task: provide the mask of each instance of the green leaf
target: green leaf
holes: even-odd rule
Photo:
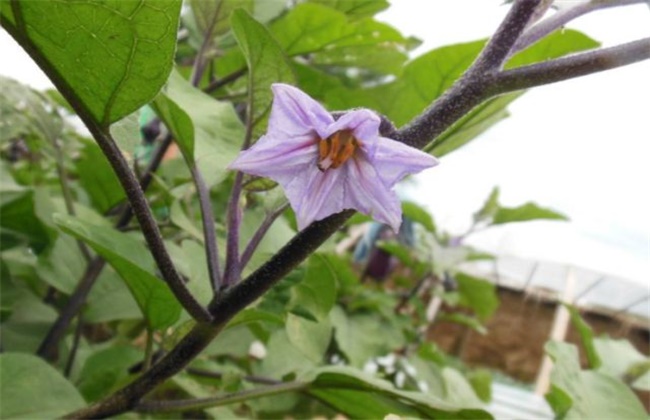
[[[201,36],[211,35],[213,37],[226,33],[230,28],[230,17],[234,10],[241,8],[249,11],[253,9],[254,0],[190,0],[189,4],[192,9],[197,26],[201,33]]]
[[[75,162],[80,183],[89,196],[95,209],[101,213],[105,213],[118,203],[122,202],[125,198],[125,194],[118,179],[100,148],[95,143],[87,142],[86,146],[82,149],[80,157]]]
[[[212,186],[223,180],[227,174],[227,167],[235,158],[239,151],[244,134],[243,127],[231,104],[217,101],[195,88],[180,75],[177,71],[173,71],[166,86],[153,103],[153,107],[158,115],[173,134],[186,160],[191,163],[196,162],[201,173],[207,185]]]
[[[332,332],[332,327],[327,319],[314,322],[302,317],[290,313],[287,316],[286,327],[287,337],[294,347],[315,364],[319,364],[323,362],[325,353],[330,343]]]
[[[387,321],[373,314],[360,314],[348,315],[337,305],[330,313],[330,319],[334,329],[334,334],[338,347],[345,355],[352,366],[361,368],[371,358],[387,354],[403,344],[403,337],[400,331]]]
[[[335,407],[346,415],[357,418],[382,418],[389,414],[397,414],[401,416],[432,418],[492,418],[487,412],[479,409],[482,404],[466,403],[462,405],[445,401],[433,395],[416,392],[398,390],[390,383],[373,377],[359,370],[350,367],[336,366],[327,366],[315,370],[304,375],[301,380],[310,382],[309,393]]]
[[[176,35],[181,4],[181,0],[145,0],[138,2],[75,2],[25,1],[3,2],[2,17],[9,20],[2,23],[54,81],[66,98],[85,109],[96,122],[106,126],[135,111],[154,97],[167,79],[172,66],[176,43]]]
[[[402,211],[404,216],[409,218],[413,221],[420,224],[428,231],[435,234],[436,229],[433,218],[429,212],[423,207],[413,202],[409,201],[403,201],[402,204]]]
[[[498,186],[494,186],[489,196],[480,210],[476,212],[473,216],[475,222],[493,218],[499,208],[499,195],[500,191]]]
[[[345,13],[348,17],[357,18],[370,17],[383,10],[387,9],[391,5],[385,0],[309,0],[310,2],[322,4]]]
[[[272,101],[271,84],[276,83],[282,83],[295,84],[295,77],[284,52],[265,27],[254,19],[241,8],[233,12],[231,22],[233,32],[248,65],[248,117],[251,124],[255,124],[257,128],[254,139],[266,129],[266,123],[259,124],[261,118],[268,114]]]
[[[582,371],[580,367],[577,348],[573,345],[560,342],[548,342],[545,347],[546,351],[555,363],[551,378],[552,385],[562,392],[555,391],[551,393],[551,404],[553,408],[567,410],[568,399],[572,400],[567,412],[556,412],[556,414],[568,419],[605,418],[648,419],[645,411],[635,394],[622,382],[614,377],[604,373],[595,371]]]
[[[460,298],[458,304],[471,308],[481,320],[485,321],[495,312],[499,305],[499,300],[496,291],[495,285],[487,280],[475,277],[462,273],[457,273],[455,277],[458,287],[458,291]]]
[[[16,353],[5,353],[0,355],[0,377],[2,382],[0,388],[0,417],[5,418],[58,418],[70,412],[83,407],[86,403],[74,386],[56,370],[42,359],[33,355]]]
[[[511,208],[507,207],[500,207],[494,216],[492,224],[500,224],[544,219],[551,220],[569,220],[566,216],[553,210],[541,207],[531,201],[520,206]]]
[[[37,350],[40,344],[58,315],[54,308],[42,302],[42,299],[25,288],[18,288],[15,292],[15,298],[11,307],[11,314],[8,320],[3,320],[2,327],[2,346],[4,351],[15,351],[33,353]],[[3,289],[3,296],[6,290]]]
[[[593,340],[594,351],[596,352],[602,362],[599,367],[598,371],[608,374],[623,380],[630,373],[630,369],[638,364],[650,361],[650,359],[638,351],[628,340],[620,339],[614,339],[607,337],[600,337]]]
[[[47,228],[35,212],[34,193],[30,191],[19,193],[0,191],[0,228],[0,249],[5,250],[15,246],[26,245],[30,247],[37,254],[43,252],[52,241],[51,236]]]
[[[141,319],[142,315],[138,305],[126,284],[111,267],[105,267],[89,294],[88,299],[83,315],[84,322],[89,323],[101,323],[119,320],[137,320]]]
[[[79,390],[87,401],[92,402],[106,395],[122,380],[129,376],[129,368],[137,363],[142,361],[144,357],[143,351],[131,347],[119,345],[101,350],[94,353],[86,360],[81,371],[77,385]]]
[[[598,369],[602,364],[601,359],[596,349],[594,341],[594,332],[581,316],[577,307],[570,305],[565,305],[569,312],[573,326],[577,329],[582,344],[585,351],[589,367],[592,369]],[[610,354],[603,353],[604,356],[609,358]]]
[[[92,225],[70,216],[55,215],[55,222],[65,232],[89,244],[95,251],[109,262],[127,284],[149,324],[152,329],[162,329],[175,323],[180,316],[181,306],[165,283],[155,275],[153,258],[141,242],[128,235],[106,227]]]
[[[139,125],[138,113],[132,113],[126,117],[110,125],[110,132],[113,138],[120,149],[124,153],[128,156],[130,160],[133,160],[136,148],[141,142],[140,126]]]
[[[337,286],[336,281],[337,273],[324,256],[320,254],[312,254],[307,263],[307,268],[303,280],[294,286],[291,290],[291,299],[289,304],[289,308],[295,309],[299,307],[305,310],[317,320],[324,320],[335,303],[337,292],[336,293]]]
[[[267,356],[263,359],[260,367],[259,374],[271,377],[282,377],[290,373],[303,372],[314,368],[315,364],[310,358],[297,348],[290,340],[286,330],[282,329],[273,332],[267,344]]]
[[[367,18],[361,19],[326,6],[313,3],[302,3],[271,25],[271,31],[289,56],[294,56],[310,54],[310,61],[324,67],[332,66],[365,68],[382,73],[396,73],[400,71],[402,64],[407,58],[405,51],[414,46],[413,40],[405,38],[396,30],[389,25]]]

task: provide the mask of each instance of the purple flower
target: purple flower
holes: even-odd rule
[[[267,133],[249,149],[242,151],[229,167],[250,174],[270,178],[281,185],[296,215],[299,229],[303,229],[313,222],[347,209],[354,209],[390,226],[397,232],[401,223],[401,205],[392,187],[405,176],[436,165],[438,161],[431,155],[379,135],[380,118],[370,110],[362,109],[347,112],[336,121],[321,105],[297,88],[283,84],[273,84],[274,98]]]

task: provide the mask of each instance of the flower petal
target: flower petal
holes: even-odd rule
[[[424,152],[388,138],[379,137],[374,155],[370,155],[369,158],[373,166],[378,169],[379,175],[386,185],[391,187],[407,175],[418,172],[436,165],[440,162],[436,158]]]
[[[292,185],[288,185],[285,191],[295,212],[300,231],[314,221],[323,219],[330,215],[351,207],[345,205],[345,190],[346,186],[345,175],[345,171],[335,170],[330,170],[322,172],[315,167],[307,173],[302,175],[294,184],[300,184],[302,187],[302,191]]]
[[[270,178],[280,183],[290,182],[296,176],[301,176],[308,167],[315,166],[318,158],[318,153],[316,142],[310,136],[296,137],[290,142],[272,135],[267,134],[251,147],[241,152],[235,160],[229,165],[230,169],[239,170],[246,173]]]
[[[272,89],[274,94],[274,98],[268,125],[268,132],[277,135],[282,135],[286,136],[288,141],[295,136],[301,136],[317,134],[320,138],[326,138],[324,135],[328,126],[334,122],[333,117],[317,102],[300,90],[292,86],[284,84],[273,84]]]
[[[400,202],[395,192],[388,186],[381,182],[377,182],[380,178],[378,171],[365,156],[359,156],[347,164],[348,174],[346,193],[346,208],[353,208],[365,214],[369,215],[378,221],[387,224],[397,233],[401,224],[401,207]]]

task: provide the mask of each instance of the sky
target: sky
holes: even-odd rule
[[[567,215],[571,222],[539,222],[515,224],[475,234],[469,241],[475,245],[504,254],[566,263],[630,279],[648,285],[650,280],[650,152],[650,60],[631,66],[537,88],[528,92],[509,107],[511,117],[499,123],[472,143],[442,158],[440,165],[419,176],[418,199],[432,211],[439,226],[456,233],[464,232],[471,222],[471,214],[481,206],[493,186],[499,186],[503,205],[515,206],[531,200]],[[507,11],[501,1],[471,0],[445,1],[394,0],[390,9],[379,15],[378,19],[391,24],[407,35],[413,35],[424,41],[415,56],[439,46],[485,38],[493,32]],[[582,31],[607,47],[650,36],[650,7],[642,4],[596,12],[578,19],[566,26]]]
[[[572,221],[523,223],[475,234],[469,242],[486,249],[505,254],[573,264],[647,284],[650,276],[650,130],[648,123],[650,117],[650,60],[631,66],[534,89],[510,105],[511,118],[501,122],[469,145],[443,158],[440,165],[419,176],[418,199],[431,210],[440,228],[460,234],[469,226],[472,213],[478,209],[494,186],[500,186],[502,204],[513,206],[532,200],[566,214]],[[390,8],[377,17],[407,34],[423,39],[423,45],[414,52],[415,56],[439,46],[485,38],[493,32],[507,11],[501,0],[393,0]],[[650,8],[645,4],[601,11],[580,18],[567,26],[586,33],[607,46],[650,36]],[[50,87],[49,81],[4,30],[0,30],[0,75],[16,78],[38,89]]]

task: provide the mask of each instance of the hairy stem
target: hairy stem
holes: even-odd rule
[[[215,293],[220,289],[221,283],[221,275],[219,265],[219,254],[213,217],[214,213],[211,202],[209,190],[195,162],[188,162],[189,168],[196,187],[201,212],[205,246],[205,250],[209,276],[212,288]]]
[[[595,50],[504,71],[494,74],[488,90],[490,97],[505,93],[566,80],[627,65],[644,60],[650,59],[650,37],[613,47]]]

